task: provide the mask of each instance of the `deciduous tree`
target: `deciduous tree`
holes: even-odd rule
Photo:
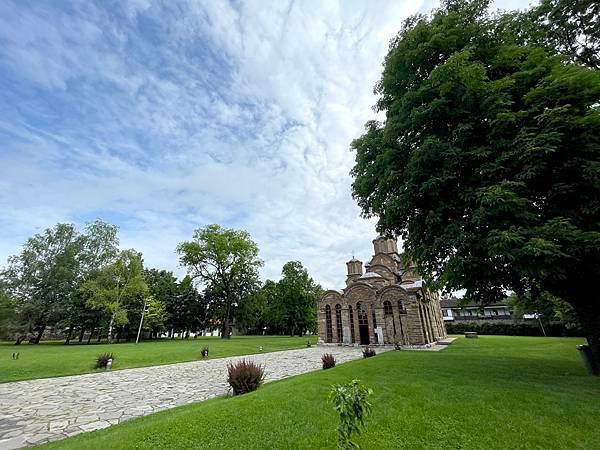
[[[278,290],[284,323],[288,334],[292,335],[297,334],[301,336],[306,330],[315,331],[317,311],[316,310],[316,304],[323,292],[322,288],[312,280],[307,271],[299,261],[290,261],[285,264],[282,269],[282,277],[278,283]]]
[[[190,276],[201,281],[206,286],[211,286],[220,290],[223,296],[222,326],[222,338],[229,338],[232,314],[232,309],[240,297],[242,287],[249,279],[258,278],[258,268],[262,265],[262,261],[258,258],[258,247],[251,239],[249,234],[245,231],[224,228],[218,225],[210,225],[196,230],[192,240],[181,243],[177,248],[181,264],[187,268]]]
[[[600,72],[562,57],[562,50],[543,45],[506,27],[506,18],[490,16],[487,1],[447,1],[431,15],[410,17],[391,44],[382,76],[374,91],[380,96],[375,108],[386,116],[383,123],[367,122],[365,134],[351,144],[356,153],[353,193],[366,216],[377,216],[379,232],[403,236],[405,250],[424,274],[448,291],[465,289],[467,298],[486,303],[501,299],[508,290],[538,296],[545,291],[570,303],[576,311],[600,368],[600,304],[596,294],[600,265]]]
[[[28,331],[37,333],[33,342],[39,342],[47,326],[54,325],[65,315],[67,307],[71,302],[80,277],[80,264],[78,260],[84,242],[72,224],[58,224],[28,239],[19,255],[10,256],[8,266],[2,273],[2,282],[15,302],[18,314],[26,320]]]
[[[144,280],[141,254],[132,249],[121,251],[113,263],[99,270],[95,276],[84,283],[82,289],[90,307],[104,312],[109,316],[108,335],[108,342],[112,343],[114,327],[127,324],[128,320],[127,302],[134,302],[139,304],[141,299],[148,295],[148,288]]]

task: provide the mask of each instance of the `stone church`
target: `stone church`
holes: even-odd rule
[[[437,293],[429,290],[413,266],[404,264],[398,252],[396,240],[380,236],[374,240],[374,254],[369,263],[365,264],[363,274],[363,263],[353,257],[347,264],[346,287],[342,290],[327,290],[318,303],[318,315],[319,343],[331,343],[351,345],[376,345],[397,344],[410,346],[430,344],[447,337]]]

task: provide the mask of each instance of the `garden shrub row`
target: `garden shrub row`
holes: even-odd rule
[[[446,330],[448,334],[461,334],[465,332],[476,332],[482,335],[497,335],[520,336],[543,336],[542,329],[538,323],[507,323],[485,322],[461,322],[459,323],[446,323]],[[580,337],[584,335],[580,328],[568,328],[562,323],[554,322],[556,323],[544,323],[544,327],[547,336],[560,337]]]

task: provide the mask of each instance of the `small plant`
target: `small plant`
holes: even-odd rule
[[[210,347],[206,346],[202,348],[201,353],[201,357],[204,359],[208,358],[209,354],[209,348]]]
[[[307,341],[307,345],[306,343],[307,348],[311,348],[312,346],[310,342],[311,341]]]
[[[338,434],[338,448],[343,449],[360,448],[359,445],[352,441],[352,437],[361,433],[365,427],[365,419],[371,409],[371,404],[368,400],[373,391],[361,384],[359,380],[355,379],[349,383],[341,385],[333,385],[329,395],[329,400],[339,414],[340,420],[337,430]]]
[[[376,351],[373,349],[367,346],[363,351],[363,358],[367,358],[372,357],[376,355]]]
[[[232,389],[234,395],[239,395],[256,390],[263,383],[265,375],[263,366],[255,363],[252,361],[241,360],[236,362],[228,364],[228,382]]]
[[[115,358],[113,354],[113,353],[103,353],[98,355],[96,359],[96,363],[95,367],[98,368],[107,368],[109,364],[109,360],[110,361],[112,365],[112,360],[113,362]]]
[[[397,341],[394,345],[395,350],[402,350],[402,345],[398,342]]]
[[[323,369],[327,369],[335,367],[336,363],[335,357],[331,354],[327,353],[322,355],[322,361]]]

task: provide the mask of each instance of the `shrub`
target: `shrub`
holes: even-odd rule
[[[397,341],[394,345],[395,350],[402,350],[402,345],[398,342]]]
[[[363,351],[363,358],[367,358],[372,357],[376,355],[376,351],[373,349],[367,346]]]
[[[360,384],[359,380],[354,379],[350,383],[343,385],[333,385],[329,395],[329,401],[333,403],[335,410],[339,413],[340,421],[337,428],[338,436],[338,447],[342,449],[358,448],[358,445],[352,441],[353,434],[360,434],[365,427],[365,418],[371,410],[371,405],[368,399],[372,392],[372,390]]]
[[[95,367],[98,368],[107,368],[107,367],[109,360],[113,360],[113,362],[115,358],[113,354],[114,353],[103,353],[98,355],[96,359],[96,363]]]
[[[209,354],[209,348],[210,347],[206,346],[202,348],[201,353],[201,357],[204,359],[208,358]]]
[[[323,369],[327,369],[335,367],[336,363],[335,357],[331,354],[327,353],[322,355],[322,361]]]
[[[265,376],[264,371],[264,367],[251,361],[242,360],[228,364],[228,382],[232,389],[235,396],[256,390],[263,382]]]
[[[311,348],[312,346],[310,342],[311,341],[307,341],[307,348]]]

